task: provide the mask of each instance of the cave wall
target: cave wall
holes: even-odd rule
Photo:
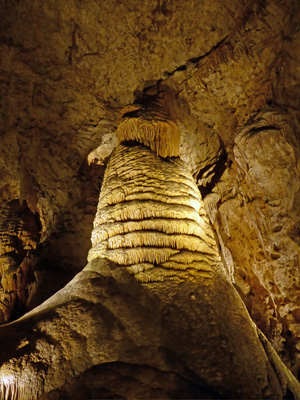
[[[299,150],[300,14],[299,1],[173,1],[150,0],[145,2],[126,1],[24,1],[2,1],[0,66],[1,82],[1,185],[0,189],[1,213],[1,308],[4,322],[33,307],[65,285],[85,265],[99,192],[108,158],[117,142],[115,133],[121,109],[142,95],[163,91],[170,95],[172,116],[181,131],[180,157],[186,162],[198,185],[218,241],[228,275],[237,288],[252,317],[297,376],[300,364],[299,255],[300,232],[299,225]],[[21,271],[26,278],[14,279],[14,272]],[[25,214],[35,222],[26,225]]]

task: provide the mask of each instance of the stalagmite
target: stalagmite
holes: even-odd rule
[[[112,154],[105,173],[92,234],[92,248],[89,253],[88,261],[100,258],[108,259],[133,274],[137,280],[150,288],[156,288],[155,283],[170,282],[180,282],[186,280],[193,282],[201,282],[206,285],[215,285],[219,279],[226,281],[226,276],[215,238],[206,215],[199,191],[187,168],[179,157],[179,130],[159,106],[158,102],[152,102],[130,106],[125,109],[117,131],[121,143]],[[276,360],[276,373],[286,375],[286,369],[278,357]],[[292,378],[291,388],[296,397],[299,384]],[[292,374],[288,373],[288,377],[281,384],[289,382]]]
[[[118,134],[121,141],[111,156],[104,177],[92,234],[92,247],[88,255],[89,263],[71,282],[44,303],[14,323],[0,328],[0,340],[11,338],[8,349],[4,346],[0,356],[0,400],[50,400],[90,398],[144,398],[151,391],[151,398],[171,398],[166,377],[168,373],[175,398],[199,398],[284,399],[287,388],[300,400],[299,384],[277,356],[268,341],[258,332],[237,292],[227,278],[214,235],[205,212],[199,190],[185,165],[179,158],[179,131],[166,112],[159,109],[159,103],[153,102],[149,105],[130,108],[123,117],[118,128]],[[163,391],[158,393],[155,385],[158,380]],[[187,391],[179,392],[183,380]],[[152,371],[154,375],[143,375],[145,370]]]
[[[200,272],[199,263],[193,263],[198,260],[191,255],[195,253],[207,254],[211,256],[210,263],[211,268],[210,273],[207,277],[211,277],[214,269],[221,261],[211,228],[207,221],[198,189],[183,162],[177,158],[162,158],[144,145],[123,143],[117,147],[111,157],[105,174],[92,235],[92,241],[93,247],[89,254],[89,261],[99,257],[106,258],[122,266],[130,266],[134,264],[135,268],[131,267],[129,272],[139,271],[137,263],[152,263],[153,267],[147,274],[147,281],[163,280],[163,275],[159,276],[154,268],[164,269],[173,269],[177,271],[173,279],[180,279],[181,271],[194,269]],[[189,264],[177,258],[176,262],[170,259],[171,256],[180,252],[189,252]],[[136,279],[145,279],[143,275],[137,272]],[[177,196],[179,186],[181,195]],[[160,134],[165,134],[163,129]]]
[[[115,150],[111,156],[104,178],[92,234],[92,248],[89,253],[89,261],[98,258],[107,258],[116,263],[127,268],[138,280],[159,281],[169,278],[179,280],[187,275],[183,272],[187,269],[197,271],[201,275],[202,265],[198,259],[198,254],[210,256],[209,274],[204,275],[210,279],[215,269],[220,269],[221,262],[214,236],[207,219],[199,191],[188,169],[179,158],[179,148],[180,136],[178,128],[171,119],[166,109],[161,107],[158,101],[151,99],[152,101],[137,103],[125,109],[117,130],[118,137],[122,143]],[[166,270],[174,270],[171,274],[157,273]],[[183,257],[177,257],[188,253],[188,264]],[[147,275],[143,272],[147,269]]]

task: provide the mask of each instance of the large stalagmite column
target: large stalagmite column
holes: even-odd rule
[[[0,341],[5,344],[0,353],[0,400],[46,400],[104,398],[200,398],[283,399],[287,388],[300,400],[299,384],[282,363],[268,342],[252,322],[239,296],[227,278],[219,254],[217,244],[205,213],[201,198],[193,179],[179,156],[179,130],[159,103],[151,101],[128,108],[117,130],[121,143],[115,150],[108,164],[103,183],[92,235],[92,248],[89,253],[89,264],[67,285],[44,303],[14,323],[0,327]]]
[[[127,270],[134,275],[138,281],[147,282],[163,281],[167,278],[178,281],[188,278],[210,280],[215,268],[220,268],[221,262],[215,240],[207,219],[199,192],[190,174],[182,161],[177,158],[161,158],[148,148],[137,144],[129,145],[121,144],[115,150],[108,165],[103,183],[92,235],[92,242],[93,246],[89,253],[89,261],[99,257],[108,259],[121,266],[126,266]]]
[[[188,339],[190,343],[186,364],[222,395],[248,398],[265,397],[281,398],[288,381],[298,389],[293,377],[287,372],[278,358],[274,361],[273,353],[266,354],[261,343],[263,336],[257,334],[256,328],[250,319],[241,300],[227,278],[216,241],[204,208],[200,193],[187,167],[179,156],[180,134],[177,126],[171,119],[162,104],[153,99],[126,108],[117,130],[121,142],[112,154],[105,173],[92,234],[92,247],[87,260],[108,259],[118,267],[126,270],[167,304],[178,309],[178,313],[170,312],[168,319],[169,328],[179,340],[178,344],[184,349]],[[178,329],[178,317],[187,306],[190,310]],[[268,358],[272,357],[272,363],[277,364],[276,371],[282,370],[278,377],[270,367]],[[195,317],[198,321],[193,332],[192,326]],[[224,338],[220,348],[219,334]],[[185,337],[191,329],[190,338]],[[196,306],[191,300],[198,301]]]
[[[177,127],[155,101],[138,106],[127,107],[118,128],[118,136],[123,143],[118,146],[113,153],[108,164],[102,187],[92,235],[92,248],[89,253],[89,261],[99,257],[108,259],[121,266],[125,266],[130,273],[134,274],[137,280],[143,282],[152,282],[163,281],[168,278],[177,281],[184,279],[194,279],[209,282],[216,269],[223,269],[216,243],[206,215],[199,191],[190,173],[179,157],[180,134]]]

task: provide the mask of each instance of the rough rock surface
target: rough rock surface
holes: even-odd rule
[[[299,239],[297,229],[299,218],[299,159],[300,153],[298,127],[293,125],[288,116],[273,110],[257,113],[252,122],[247,124],[236,137],[233,149],[233,161],[213,190],[204,200],[219,238],[224,258],[233,280],[256,323],[266,334],[273,344],[276,350],[299,367],[298,353],[300,349],[299,322],[299,301],[300,295],[299,278]]]
[[[108,259],[126,269],[140,282],[152,282],[169,280],[179,282],[186,279],[195,280],[204,284],[212,285],[211,277],[217,272],[224,269],[214,235],[209,223],[199,191],[191,175],[186,166],[178,157],[170,158],[162,158],[149,148],[139,144],[125,143],[117,146],[112,154],[105,173],[91,237],[92,247],[88,256],[88,261],[99,258]]]
[[[13,200],[5,207],[1,211],[0,230],[1,250],[0,255],[1,269],[0,304],[2,305],[0,317],[1,324],[5,323],[13,318],[20,317],[24,311],[28,308],[28,295],[30,282],[33,280],[33,274],[38,272],[35,258],[33,254],[40,239],[40,228],[39,220],[32,213],[26,205],[21,206],[18,200]]]
[[[87,390],[88,398],[111,396],[118,399],[125,392],[125,398],[143,398],[156,387],[156,398],[171,398],[172,389],[177,398],[181,395],[185,398],[214,398],[281,399],[287,383],[285,377],[270,363],[252,323],[240,298],[230,283],[215,277],[213,286],[206,286],[196,280],[172,281],[166,286],[164,282],[142,285],[126,270],[105,260],[95,259],[67,285],[44,303],[14,323],[1,327],[1,340],[10,336],[10,343],[1,351],[0,388],[3,400],[10,396],[12,400],[46,398],[44,399],[80,398]],[[96,372],[94,386],[87,382],[81,387],[80,382],[93,379]],[[127,371],[123,380],[119,373],[121,366]],[[158,379],[152,383],[154,369]],[[106,374],[111,377],[102,386]],[[226,307],[219,308],[220,299]],[[168,382],[174,373],[176,380]],[[169,380],[162,380],[169,373]],[[143,393],[142,382],[147,390]],[[116,380],[121,382],[121,386],[116,385]],[[180,382],[185,382],[185,389]]]
[[[1,94],[0,136],[1,267],[1,322],[5,322],[41,302],[62,287],[85,266],[99,193],[107,160],[117,141],[115,133],[121,110],[144,93],[166,91],[172,100],[171,113],[181,133],[180,154],[197,182],[212,225],[215,230],[229,278],[235,286],[254,320],[298,378],[300,363],[300,277],[299,270],[300,250],[299,143],[300,103],[300,5],[298,0],[171,1],[149,0],[144,2],[53,0],[46,2],[25,0],[21,2],[4,0],[1,4],[0,60]],[[106,368],[104,373],[109,375],[112,368],[123,373],[123,366],[119,364]],[[100,371],[92,370],[86,373],[90,383]],[[136,380],[138,373],[133,369],[130,375]]]

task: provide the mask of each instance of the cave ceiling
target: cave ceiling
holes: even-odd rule
[[[298,0],[166,1],[162,0],[132,1],[55,0],[45,1],[1,1],[0,73],[1,77],[0,157],[1,247],[1,322],[6,322],[38,304],[62,287],[86,265],[87,254],[91,246],[90,238],[104,171],[111,152],[118,143],[116,131],[122,109],[139,98],[165,93],[170,100],[171,114],[181,133],[180,156],[187,165],[199,188],[218,241],[229,279],[235,284],[252,317],[294,372],[299,368],[300,336],[300,312],[299,305],[300,283],[299,263],[300,257],[300,143],[299,139],[300,71],[300,5]]]

